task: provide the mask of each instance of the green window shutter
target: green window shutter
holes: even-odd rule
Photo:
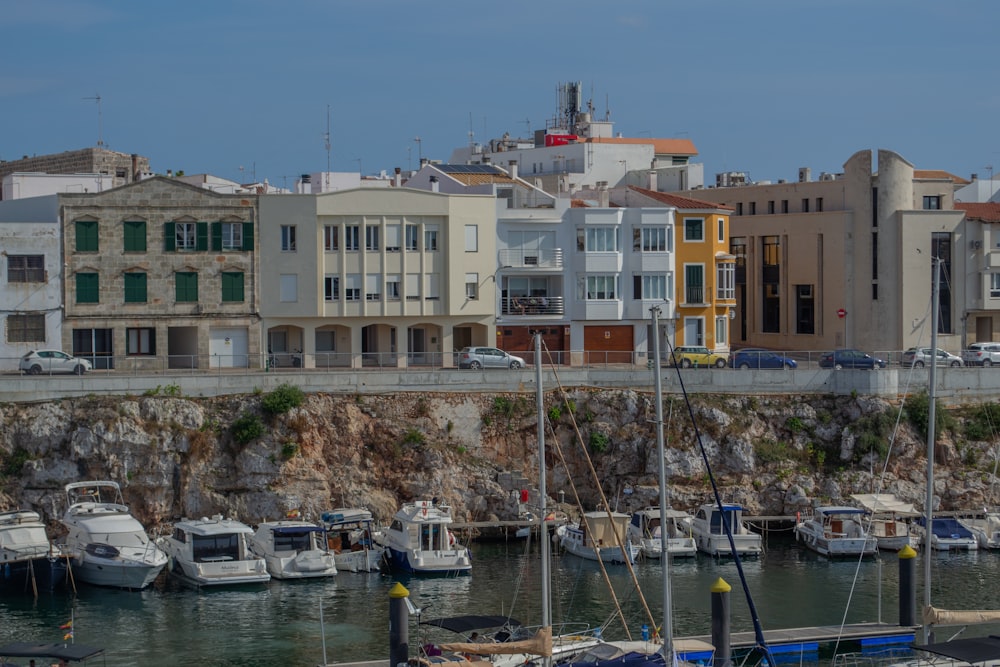
[[[242,302],[245,300],[244,295],[244,274],[240,272],[224,272],[222,275],[222,302]]]
[[[193,272],[179,272],[175,274],[175,298],[177,303],[186,302],[198,302],[198,274]]]
[[[247,251],[254,251],[254,226],[252,222],[243,222],[243,243],[242,250]]]
[[[129,252],[146,252],[146,225],[145,221],[124,221],[124,251]]]
[[[217,252],[222,250],[222,222],[211,222],[211,250]]]
[[[176,248],[176,236],[175,223],[171,222],[164,223],[164,248],[166,252],[174,252]]]
[[[145,273],[129,273],[124,275],[124,299],[126,303],[145,303],[147,300],[147,277]]]
[[[79,252],[96,252],[99,250],[98,237],[98,221],[79,221],[75,223],[76,239],[76,250]]]
[[[196,225],[196,251],[207,251],[209,247],[208,238],[209,233],[208,228],[208,222],[198,222]]]
[[[76,276],[76,303],[80,304],[85,303],[99,303],[99,275],[96,273],[78,273]]]

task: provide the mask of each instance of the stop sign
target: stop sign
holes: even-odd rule
[[[847,311],[843,308],[841,308],[837,310],[837,316],[842,319],[846,317]]]

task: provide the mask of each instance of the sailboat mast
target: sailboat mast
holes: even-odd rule
[[[652,306],[651,311],[654,361],[652,365],[654,375],[656,432],[658,464],[660,519],[660,542],[661,552],[663,617],[661,633],[663,640],[664,665],[672,665],[671,587],[669,573],[670,560],[668,548],[666,479],[662,384],[660,365],[660,336],[658,320],[660,310],[659,306]]]
[[[547,497],[545,451],[545,426],[544,393],[542,387],[542,379],[541,332],[534,332],[535,358],[537,425],[537,432],[539,459],[539,509],[541,521],[540,528],[541,574],[542,600],[542,627],[551,627],[551,613],[550,609],[551,585],[547,511]],[[547,667],[551,662],[551,656],[546,656],[542,663]]]
[[[924,580],[924,609],[931,607],[931,577],[933,521],[934,475],[934,459],[936,428],[936,361],[938,337],[940,259],[932,256],[933,262],[931,300],[931,351],[932,359],[929,366],[928,381],[928,422],[927,445],[927,483],[925,505],[924,555],[925,559]],[[922,639],[925,644],[930,641],[928,624],[924,623],[922,627]]]

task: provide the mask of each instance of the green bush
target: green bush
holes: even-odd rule
[[[804,428],[804,424],[802,420],[798,417],[792,416],[787,419],[785,425],[787,429],[793,433],[801,432]]]
[[[301,405],[304,399],[304,395],[301,389],[293,385],[287,384],[282,384],[262,399],[262,408],[264,412],[272,416],[282,414],[293,408]]]
[[[261,436],[264,432],[264,428],[263,424],[258,416],[249,413],[245,413],[232,423],[232,429],[233,436],[235,441],[240,444],[245,444]]]
[[[560,405],[554,405],[548,409],[548,417],[551,422],[557,422],[560,418],[562,413],[562,409]]]
[[[966,420],[964,428],[964,434],[967,439],[975,441],[993,440],[1000,429],[1000,404],[989,403],[981,405]]]
[[[403,434],[403,443],[410,445],[422,445],[425,441],[425,434],[418,429],[414,428],[410,428]]]
[[[590,448],[593,453],[603,453],[607,451],[609,444],[609,437],[603,433],[595,431],[590,434],[589,443]]]
[[[16,477],[20,476],[24,466],[31,458],[27,450],[19,446],[14,448],[8,456],[0,459],[0,472],[6,477]]]
[[[293,441],[287,441],[283,443],[281,454],[282,459],[287,461],[299,453],[299,444]]]
[[[929,395],[925,392],[908,397],[905,407],[905,412],[910,423],[919,434],[926,435],[929,424],[930,402]],[[935,409],[934,439],[939,438],[943,430],[953,430],[955,426],[954,416],[942,409],[940,402],[935,400]]]
[[[757,442],[754,447],[755,457],[758,463],[774,463],[791,458],[789,449],[786,443],[765,438]]]

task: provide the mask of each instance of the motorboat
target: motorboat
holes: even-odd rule
[[[236,520],[218,515],[209,518],[185,519],[175,524],[172,534],[160,538],[159,544],[170,557],[171,564],[169,572],[189,584],[200,587],[265,583],[271,579],[265,559],[251,552],[248,545],[248,538],[254,532],[251,527]]]
[[[167,555],[150,539],[141,523],[134,518],[125,504],[118,483],[111,481],[72,482],[65,486],[68,507],[60,522],[68,529],[63,548],[70,554],[74,578],[89,584],[136,590],[143,589],[153,582],[168,563]]]
[[[579,523],[561,526],[557,529],[560,545],[566,552],[593,561],[601,560],[606,563],[635,563],[641,552],[639,546],[629,541],[627,535],[630,516],[624,513],[599,510],[584,513]]]
[[[657,559],[662,556],[662,543],[661,514],[659,507],[649,507],[642,510],[632,513],[628,528],[629,541],[639,546],[643,557]],[[673,558],[695,557],[697,550],[696,543],[691,534],[691,522],[693,518],[688,512],[667,508],[666,513],[667,553]]]
[[[251,551],[265,560],[268,573],[275,579],[291,579],[334,576],[338,573],[333,552],[327,549],[324,537],[325,529],[321,526],[302,520],[266,521],[258,525],[256,531],[248,537],[248,544]]]
[[[321,524],[325,530],[327,547],[334,554],[337,570],[343,572],[374,572],[379,570],[385,548],[375,543],[377,532],[372,514],[369,510],[361,508],[339,508],[321,514]]]
[[[390,570],[415,574],[466,574],[471,572],[471,557],[468,548],[459,544],[448,526],[453,522],[450,507],[438,504],[432,500],[418,500],[411,503],[404,503],[395,515],[389,527],[375,536],[385,549],[383,561]]]
[[[877,553],[877,540],[869,535],[864,527],[865,509],[843,506],[821,506],[814,509],[812,517],[796,523],[794,530],[797,540],[811,550],[828,557],[867,556]]]
[[[985,511],[981,517],[960,518],[959,522],[973,534],[977,538],[978,544],[980,549],[992,550],[1000,549],[1000,512],[994,511]]]
[[[891,494],[853,494],[851,497],[860,503],[862,507],[868,511],[869,515],[865,520],[868,534],[876,539],[878,549],[884,551],[898,551],[907,546],[914,547],[918,546],[918,539],[913,535],[911,525],[912,518],[919,516],[912,503],[901,501]]]
[[[50,541],[40,515],[35,511],[19,509],[0,513],[0,587],[12,591],[51,591],[63,585],[67,580],[68,561],[61,550]]]
[[[727,525],[731,533],[736,551],[740,557],[758,557],[763,551],[761,535],[750,530],[749,526],[743,519],[743,507],[736,504],[722,504],[721,509],[713,502],[701,506],[697,511],[691,523],[691,531],[699,551],[717,557],[731,557],[733,553],[726,531]]]
[[[929,542],[931,550],[948,552],[961,551],[973,551],[978,550],[979,542],[971,531],[954,518],[935,517],[932,521],[931,537]],[[926,524],[926,517],[919,517],[914,525],[914,531],[919,536],[921,545],[927,545]]]

